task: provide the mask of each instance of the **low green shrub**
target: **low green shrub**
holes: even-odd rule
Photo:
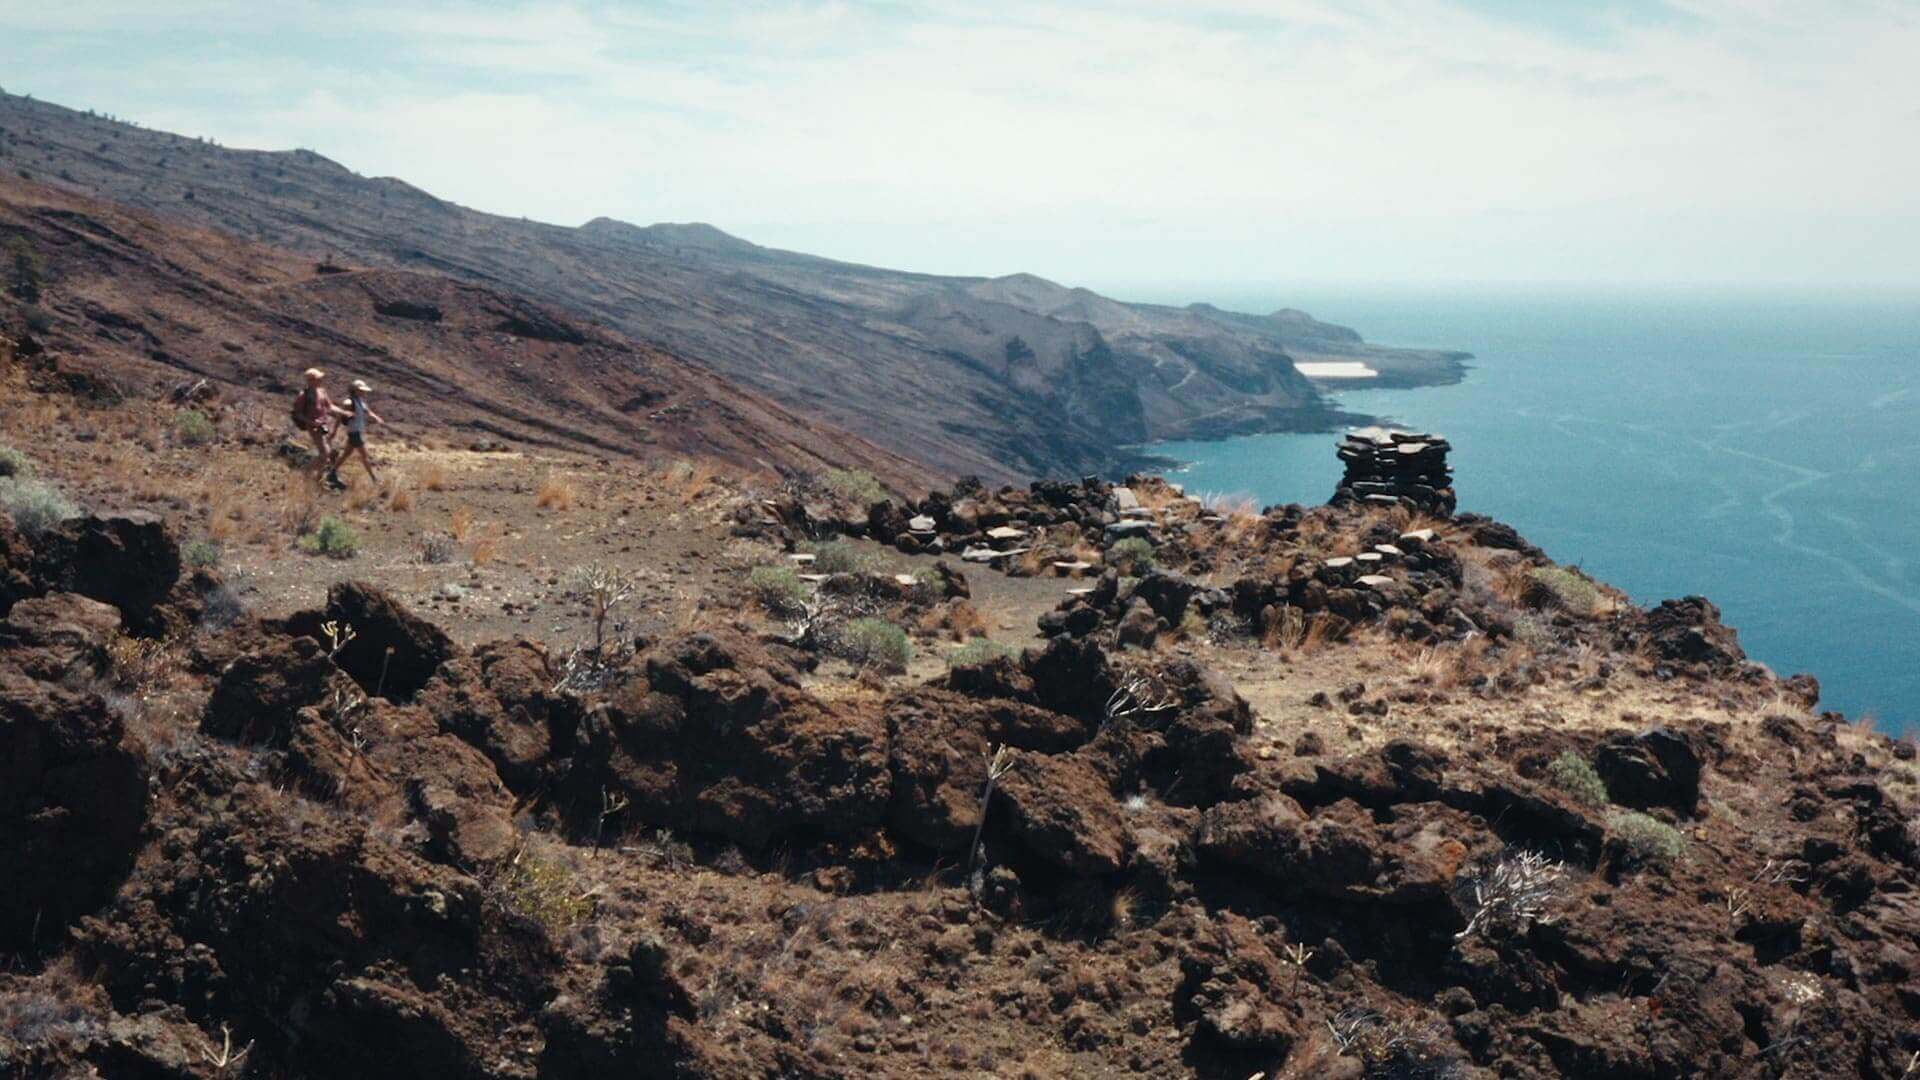
[[[40,537],[57,528],[60,524],[81,514],[80,508],[56,488],[47,483],[15,476],[0,480],[0,506],[11,518],[17,528],[31,539]]]
[[[821,542],[810,542],[800,545],[801,552],[814,555],[813,569],[818,573],[826,574],[866,572],[876,565],[877,559],[869,552],[846,540],[832,540]]]
[[[758,566],[751,570],[748,577],[748,589],[754,600],[769,612],[776,615],[791,615],[799,613],[805,609],[808,588],[793,569],[776,566]]]
[[[985,638],[976,638],[948,654],[946,661],[949,668],[963,668],[990,662],[1001,657],[1012,657],[1018,655],[1018,650],[1008,645]]]
[[[1141,537],[1127,537],[1116,542],[1107,550],[1106,562],[1131,576],[1139,576],[1155,564],[1155,552],[1151,542]]]
[[[864,507],[883,500],[887,497],[885,489],[871,473],[856,469],[832,469],[822,477],[822,485],[831,493]]]
[[[219,564],[223,554],[221,546],[212,540],[201,539],[190,541],[182,546],[181,553],[184,560],[189,566],[200,568],[212,568]]]
[[[552,939],[561,938],[570,930],[594,916],[596,909],[595,901],[576,881],[572,872],[560,862],[538,857],[523,849],[499,867],[492,882],[494,894],[504,909],[537,925]]]
[[[356,533],[346,522],[335,516],[329,515],[321,519],[311,532],[302,535],[297,542],[300,549],[306,553],[340,559],[353,558],[357,553],[359,540]]]
[[[1557,607],[1578,615],[1591,615],[1599,608],[1601,596],[1598,587],[1590,580],[1576,571],[1561,567],[1536,567],[1529,571],[1529,584],[1526,598],[1531,607]]]
[[[1573,751],[1566,751],[1549,764],[1547,771],[1551,783],[1584,805],[1595,807],[1606,806],[1610,801],[1610,795],[1603,779],[1586,759]]]
[[[1609,816],[1608,825],[1611,835],[1625,847],[1635,861],[1641,864],[1665,866],[1677,861],[1684,855],[1687,845],[1685,837],[1675,828],[1639,811],[1620,811]]]
[[[204,412],[196,409],[186,409],[175,415],[174,426],[176,436],[183,445],[192,446],[202,446],[213,442],[217,434],[216,430],[212,422]]]
[[[12,446],[0,444],[0,478],[7,478],[11,477],[24,478],[31,476],[33,472],[33,464],[31,458]]]
[[[849,621],[837,635],[840,655],[859,666],[899,672],[905,670],[911,658],[911,646],[904,630],[882,619],[871,617],[863,617]]]

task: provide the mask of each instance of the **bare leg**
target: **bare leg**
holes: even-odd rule
[[[363,444],[353,448],[357,453],[369,477],[370,481],[376,485],[379,482],[365,445]]]
[[[315,460],[313,468],[313,477],[318,482],[333,466],[333,455],[327,435],[320,429],[309,430],[309,437],[315,451]]]

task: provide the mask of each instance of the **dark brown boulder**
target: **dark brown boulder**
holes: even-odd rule
[[[1650,647],[1658,658],[1673,664],[1694,665],[1715,672],[1726,671],[1744,662],[1746,655],[1739,644],[1737,632],[1721,623],[1719,608],[1703,597],[1690,596],[1681,599],[1664,601],[1645,615],[1640,626],[1629,638],[1628,647]]]
[[[35,551],[35,575],[48,590],[74,592],[117,608],[128,626],[141,633],[153,628],[154,609],[168,599],[181,575],[180,553],[175,541],[159,518],[149,513],[134,511],[116,515],[86,517],[71,521],[42,538]]]
[[[882,823],[891,795],[885,721],[877,707],[841,702],[831,709],[798,686],[798,671],[785,659],[738,633],[700,634],[663,643],[636,665],[646,675],[630,677],[608,697],[604,710],[585,715],[564,786],[577,814],[589,806],[597,813],[603,788],[629,800],[633,819],[725,838],[752,850],[796,831],[832,835],[867,831]]]
[[[1143,648],[1150,648],[1166,624],[1145,601],[1136,597],[1115,627],[1115,640],[1119,645]]]
[[[1136,583],[1132,595],[1150,606],[1154,613],[1171,625],[1179,625],[1188,605],[1200,588],[1194,581],[1160,571],[1149,571]]]
[[[1063,752],[1085,741],[1089,732],[1081,721],[1026,704],[1007,700],[979,699],[948,691],[920,688],[891,698],[885,706],[893,789],[887,824],[899,835],[941,851],[963,850],[978,822],[988,754],[993,747],[1004,745],[1045,754]]]
[[[99,674],[108,666],[107,647],[121,630],[120,612],[109,606],[72,593],[60,593],[19,601],[0,624],[0,652],[32,678],[53,681]]]
[[[333,660],[369,694],[401,702],[410,701],[444,663],[461,652],[448,635],[437,626],[417,616],[383,589],[361,582],[341,582],[329,588],[327,605],[322,611],[298,613],[286,621],[288,632],[324,641],[322,626],[329,621],[351,628],[353,635],[337,653]]]
[[[299,709],[320,703],[334,690],[344,690],[346,683],[322,646],[309,637],[283,638],[274,637],[234,660],[221,674],[204,711],[201,728],[207,735],[247,742],[271,741],[285,738]]]
[[[1594,756],[1594,768],[1606,782],[1611,800],[1622,805],[1645,809],[1663,805],[1691,816],[1698,806],[1703,765],[1699,751],[1688,738],[1668,728],[1656,727],[1636,735],[1616,735],[1600,746]]]
[[[1032,857],[1074,874],[1111,875],[1124,867],[1128,856],[1127,832],[1120,807],[1106,779],[1090,758],[1079,754],[1053,755],[1018,753],[1012,770],[999,781],[997,800],[1004,800],[1011,834]]]
[[[148,778],[142,759],[129,744],[121,721],[97,695],[32,678],[10,663],[0,666],[0,866],[6,866],[8,885],[0,890],[0,952],[57,939],[64,927],[106,901],[132,864],[147,808]]]
[[[542,787],[557,738],[569,745],[578,720],[576,702],[552,691],[552,679],[543,650],[525,641],[493,642],[466,656],[458,656],[444,663],[414,700],[440,730],[454,735],[485,754],[511,789],[526,796]]]
[[[0,615],[4,615],[19,600],[35,595],[40,591],[31,576],[34,564],[33,549],[27,539],[14,525],[9,516],[0,513]]]

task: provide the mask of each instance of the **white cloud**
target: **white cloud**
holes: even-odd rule
[[[570,223],[603,213],[639,220],[707,220],[762,236],[818,237],[829,253],[930,268],[1201,279],[1234,265],[1281,277],[1696,277],[1775,280],[1817,275],[1915,281],[1909,253],[1920,232],[1911,192],[1920,176],[1920,16],[1907,4],[1678,0],[1666,14],[1582,14],[1560,26],[1495,17],[1461,3],[1195,0],[1176,9],[1144,1],[886,5],[844,2],[624,7],[583,3],[449,4],[401,13],[349,1],[280,7],[265,25],[220,2],[171,7],[162,19],[131,5],[23,9],[25,55],[0,44],[9,84],[243,144],[310,146],[364,172],[397,175],[472,206]],[[182,48],[142,47],[151,34],[200,29]],[[137,102],[96,100],[137,84]]]

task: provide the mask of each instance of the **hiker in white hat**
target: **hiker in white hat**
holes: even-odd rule
[[[291,410],[291,417],[295,427],[311,440],[315,453],[312,477],[316,483],[324,476],[332,486],[342,486],[337,475],[337,463],[331,440],[337,426],[337,419],[352,415],[333,403],[323,384],[327,373],[315,366],[303,372],[305,387],[295,400]]]
[[[365,438],[368,419],[383,426],[385,422],[367,403],[372,387],[363,380],[356,380],[351,383],[346,412],[347,443],[332,460],[332,471],[336,476],[341,465],[351,456],[357,453],[371,481],[378,485],[378,479],[367,452]]]

